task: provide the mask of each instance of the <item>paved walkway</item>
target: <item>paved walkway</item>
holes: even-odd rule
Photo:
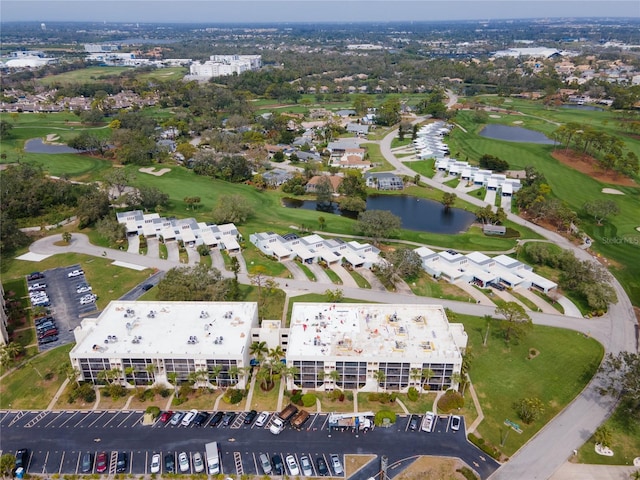
[[[245,410],[249,410],[253,409],[252,402],[252,398],[253,398],[256,380],[256,370],[254,367],[254,369],[246,399],[245,406]]]
[[[283,410],[284,393],[286,385],[286,381],[280,381],[279,388],[278,399],[276,411],[279,412]]]
[[[408,415],[410,413],[406,406],[404,404],[400,399],[401,398],[396,397],[396,402],[402,409],[404,413]]]
[[[475,432],[477,428],[484,419],[484,415],[478,398],[473,384],[469,381],[467,388],[470,394],[476,410],[478,415],[472,423],[467,429],[467,433],[471,433]]]
[[[53,410],[61,395],[63,394],[69,383],[69,379],[67,377],[57,391],[52,399],[48,405],[46,409],[50,411]]]
[[[631,474],[638,468],[630,466],[614,466],[600,465],[578,464],[572,463],[567,461],[558,468],[548,480],[630,480]]]

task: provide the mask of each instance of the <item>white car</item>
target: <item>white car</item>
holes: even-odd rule
[[[451,419],[451,427],[452,431],[457,431],[460,429],[461,421],[461,417],[456,415],[453,415]]]
[[[262,427],[266,424],[268,420],[270,415],[269,412],[264,412],[260,413],[255,422],[254,425],[258,427]]]
[[[186,413],[184,417],[181,422],[182,427],[183,426],[189,426],[194,419],[197,415],[198,414],[198,410],[193,409]]]
[[[194,469],[196,473],[200,473],[204,471],[204,464],[203,459],[201,453],[197,452],[193,455],[193,463]]]
[[[150,473],[155,474],[159,473],[160,471],[160,454],[154,454],[152,457],[150,468]]]
[[[334,471],[335,475],[339,475],[343,474],[343,468],[340,461],[339,456],[336,454],[331,454],[330,457],[331,464]]]
[[[301,474],[294,456],[289,454],[286,458],[286,463],[291,475],[298,475]]]
[[[97,298],[97,296],[93,294],[83,296],[80,300],[80,305],[85,305],[89,304],[94,303]]]
[[[76,292],[78,294],[86,293],[91,292],[92,288],[93,287],[89,286],[84,285],[82,286],[77,287]]]
[[[303,475],[308,476],[312,476],[313,474],[313,469],[310,461],[308,456],[304,455],[300,457],[300,465],[302,472]]]
[[[181,452],[178,458],[179,468],[182,473],[188,472],[190,468],[189,459],[186,453],[185,452]]]
[[[84,273],[85,272],[81,269],[76,269],[68,273],[68,278],[74,278],[80,276],[82,276]]]
[[[44,283],[34,283],[28,287],[28,291],[35,291],[47,288],[47,285]]]

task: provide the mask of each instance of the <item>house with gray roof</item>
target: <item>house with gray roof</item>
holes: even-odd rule
[[[364,174],[365,184],[370,188],[375,188],[379,190],[403,190],[404,186],[404,183],[401,177],[395,174],[388,172],[368,172]]]

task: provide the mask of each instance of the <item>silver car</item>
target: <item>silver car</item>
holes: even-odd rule
[[[332,454],[331,453],[330,458],[331,465],[336,475],[340,475],[344,472],[338,455],[336,454]]]

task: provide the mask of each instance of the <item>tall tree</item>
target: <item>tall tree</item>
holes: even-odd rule
[[[616,202],[606,199],[595,199],[597,200],[588,201],[583,204],[583,210],[595,219],[599,226],[610,216],[614,216],[618,214],[620,210]]]
[[[445,210],[449,210],[454,204],[458,196],[454,193],[448,192],[444,192],[441,201],[445,209]]]
[[[365,236],[371,237],[374,243],[379,243],[380,239],[388,237],[401,227],[401,219],[389,211],[377,210],[367,210],[358,216],[357,228]]]
[[[515,302],[504,302],[495,309],[495,314],[503,316],[505,319],[502,326],[506,342],[523,337],[532,326],[532,321],[531,319],[522,306]]]

